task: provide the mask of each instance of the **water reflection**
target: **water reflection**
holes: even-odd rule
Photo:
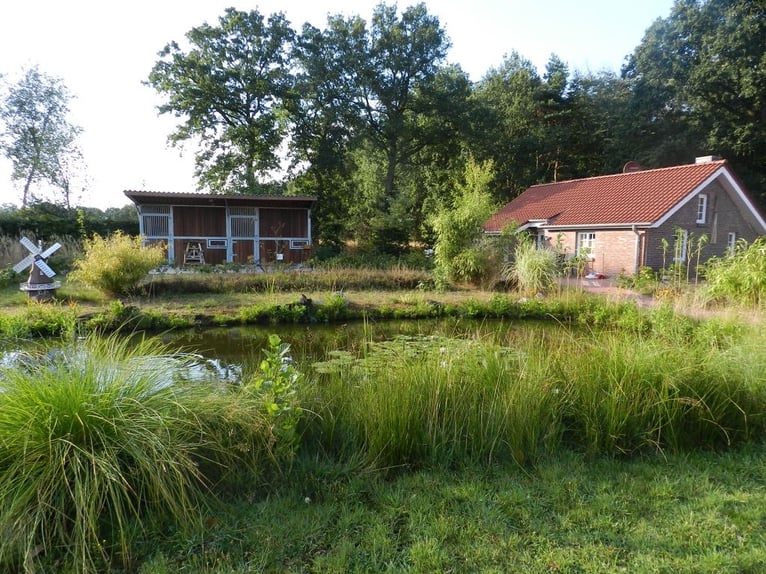
[[[171,351],[197,356],[198,360],[192,363],[188,376],[192,378],[212,377],[219,380],[233,382],[241,380],[257,367],[263,356],[262,350],[267,347],[269,334],[277,334],[285,342],[290,344],[292,357],[305,367],[325,359],[335,352],[343,351],[358,357],[367,343],[384,341],[397,337],[425,337],[436,336],[460,339],[477,338],[512,347],[518,337],[529,336],[530,331],[551,331],[551,326],[532,322],[515,322],[450,318],[414,321],[391,321],[378,323],[362,322],[334,325],[291,325],[249,326],[170,332],[156,336]],[[0,352],[0,365],[20,364],[29,354],[39,357],[42,349],[46,353],[61,352],[61,341],[38,341],[22,345],[17,342],[6,345]]]

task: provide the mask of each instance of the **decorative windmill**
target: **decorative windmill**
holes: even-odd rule
[[[43,252],[41,240],[37,245],[26,237],[22,237],[20,242],[30,253],[13,267],[14,272],[19,273],[29,267],[30,271],[27,282],[20,285],[20,290],[28,292],[30,298],[41,300],[50,298],[55,294],[55,290],[61,287],[61,282],[51,280],[57,274],[45,261],[60,248],[61,244],[55,243]]]

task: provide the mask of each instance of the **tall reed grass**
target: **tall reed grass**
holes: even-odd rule
[[[253,477],[269,459],[275,440],[264,405],[256,393],[242,392],[206,381],[183,380],[179,368],[194,358],[183,355],[170,355],[157,343],[92,338],[64,352],[35,357],[0,372],[0,567],[32,572],[41,567],[83,572],[107,570],[112,561],[129,561],[131,542],[149,527],[159,532],[159,525],[169,522],[182,529],[198,526],[208,489],[230,469],[247,468]]]
[[[314,409],[319,410],[321,425],[313,439],[327,449],[341,454],[365,452],[367,464],[382,467],[503,460],[532,461],[563,447],[594,455],[622,456],[648,452],[676,452],[691,448],[721,448],[757,439],[766,429],[766,354],[763,350],[763,337],[752,343],[745,339],[732,340],[727,327],[710,327],[673,342],[652,332],[560,330],[519,335],[507,342],[474,339],[469,341],[400,339],[390,343],[370,343],[366,355],[357,359],[344,355],[316,366],[322,375]]]

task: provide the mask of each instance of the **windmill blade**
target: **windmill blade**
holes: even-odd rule
[[[22,237],[19,242],[25,247],[33,254],[37,254],[40,252],[40,248],[33,242],[26,237]]]
[[[61,247],[60,243],[56,242],[47,249],[41,253],[40,252],[40,257],[44,259],[46,259]]]
[[[56,275],[55,271],[49,266],[48,266],[46,262],[41,259],[35,260],[35,264],[40,271],[45,275],[50,278]]]
[[[12,268],[14,272],[19,273],[31,265],[35,260],[35,254],[30,254],[20,261]]]

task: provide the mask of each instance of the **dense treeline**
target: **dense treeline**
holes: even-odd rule
[[[677,0],[669,16],[652,24],[619,73],[573,71],[561,57],[552,55],[542,75],[523,55],[513,52],[475,84],[459,66],[446,63],[450,42],[441,24],[422,3],[397,12],[397,6],[377,5],[370,23],[357,16],[329,16],[324,30],[306,23],[299,32],[281,15],[227,10],[216,25],[205,24],[188,32],[183,47],[173,41],[164,48],[146,82],[165,98],[160,110],[181,119],[170,140],[177,144],[194,137],[200,144],[196,167],[200,186],[213,192],[317,194],[316,233],[324,243],[355,239],[372,249],[394,251],[414,240],[431,238],[431,215],[452,207],[453,197],[464,184],[468,161],[495,167],[489,187],[498,202],[507,200],[534,183],[619,172],[628,159],[651,168],[690,162],[701,155],[720,155],[728,159],[761,204],[766,196],[766,12],[763,3],[746,0]],[[265,184],[273,170],[289,161],[289,175],[283,182]]]
[[[0,206],[0,236],[17,237],[24,234],[32,234],[35,238],[47,241],[53,238],[64,237],[89,237],[95,234],[106,236],[118,231],[133,235],[138,234],[139,229],[137,213],[134,206],[125,206],[121,208],[109,208],[103,211],[95,208],[71,208],[47,202],[39,202],[20,208],[9,206]]]

